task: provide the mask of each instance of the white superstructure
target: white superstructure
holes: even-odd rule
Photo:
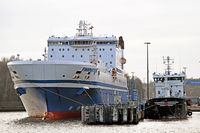
[[[114,36],[110,36],[110,37],[106,36],[102,37],[94,37],[92,33],[88,33],[88,24],[87,25],[85,21],[80,21],[79,25],[78,32],[76,36],[70,37],[64,36],[66,37],[57,37],[53,36],[49,37],[48,42],[48,59],[49,61],[58,60],[67,61],[71,60],[72,61],[91,62],[92,58],[94,61],[95,59],[97,64],[100,64],[104,66],[102,67],[110,68],[110,69],[114,67],[122,70],[122,65],[121,61],[123,53],[123,46],[119,45],[118,39]],[[92,25],[89,29],[92,30]]]
[[[171,66],[174,62],[169,56],[165,59],[163,59],[163,63],[167,66],[167,70],[166,68],[165,73],[161,74],[154,73],[153,75],[155,90],[155,98],[170,97],[176,97],[180,98],[185,96],[184,84],[185,78],[186,77],[185,72],[177,73],[172,73],[171,70]]]

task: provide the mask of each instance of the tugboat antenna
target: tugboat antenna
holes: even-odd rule
[[[174,59],[171,59],[168,55],[166,59],[163,57],[163,65],[164,63],[167,67],[165,71],[165,74],[170,75],[171,69],[172,69],[171,66],[174,62]]]

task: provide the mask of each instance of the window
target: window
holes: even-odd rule
[[[61,56],[64,58],[64,55]]]
[[[101,55],[98,56],[101,58]]]
[[[52,50],[53,51],[54,51],[53,47]]]
[[[90,49],[86,49],[89,51],[90,51]]]
[[[81,50],[84,51],[84,49]]]
[[[104,47],[103,50],[104,51],[105,51]]]
[[[160,91],[158,91],[158,94],[160,94]]]
[[[62,75],[62,77],[65,77],[65,75]]]
[[[68,42],[62,42],[62,44],[68,44]]]
[[[112,61],[110,61],[110,64],[112,64]]]
[[[113,57],[113,55],[110,56]]]
[[[101,48],[98,50],[101,51]]]
[[[74,58],[74,55],[72,55],[72,58]]]
[[[74,50],[77,51],[77,49]]]
[[[53,56],[54,55],[50,55],[51,59]]]
[[[81,59],[83,56],[84,55],[81,55]]]
[[[69,48],[66,50],[69,51]]]
[[[63,47],[62,51],[66,50],[64,49]]]
[[[61,51],[61,48],[58,50]]]
[[[112,48],[110,48],[110,51],[112,51]]]

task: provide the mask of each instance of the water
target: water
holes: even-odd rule
[[[137,125],[86,125],[82,124],[80,120],[70,120],[48,121],[43,121],[39,119],[28,118],[26,112],[0,112],[0,133],[41,133],[39,132],[48,133],[102,133],[136,133],[200,133],[200,112],[196,113],[193,113],[192,117],[189,118],[185,120],[170,121],[152,120],[145,120],[141,122]]]

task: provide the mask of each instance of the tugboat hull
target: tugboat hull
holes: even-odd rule
[[[186,99],[182,98],[175,98],[169,97],[167,98],[154,98],[147,101],[145,107],[146,107],[145,112],[145,118],[152,119],[163,119],[168,118],[183,119],[187,118],[188,109],[187,108]]]

